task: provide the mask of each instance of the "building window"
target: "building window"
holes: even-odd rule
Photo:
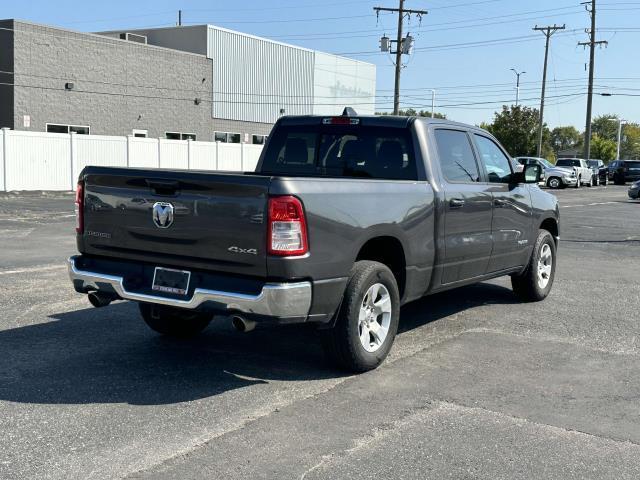
[[[167,139],[174,140],[196,140],[196,134],[191,133],[171,132],[165,132],[165,135]]]
[[[264,145],[266,141],[267,136],[265,135],[258,135],[254,134],[253,136],[252,134],[252,144],[257,145]]]
[[[46,123],[46,131],[49,133],[70,133],[83,134],[87,135],[90,134],[90,126],[63,125],[65,124],[52,124]]]
[[[133,128],[133,133],[132,131],[134,137],[142,138],[146,138],[148,135],[148,130],[134,129]]]
[[[227,143],[241,143],[241,133],[219,132],[215,131],[214,134],[214,141],[218,142]]]

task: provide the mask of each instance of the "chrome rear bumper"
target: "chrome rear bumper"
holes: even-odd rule
[[[311,306],[312,292],[311,282],[279,283],[266,283],[260,293],[256,295],[196,288],[191,299],[176,299],[127,291],[124,286],[124,281],[123,277],[82,270],[76,267],[76,257],[69,257],[68,262],[69,275],[74,284],[82,282],[80,290],[85,291],[101,291],[109,293],[113,293],[122,299],[189,309],[195,309],[207,304],[218,311],[238,312],[277,318],[307,318]]]

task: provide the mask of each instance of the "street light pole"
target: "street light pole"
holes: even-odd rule
[[[521,72],[517,72],[517,70],[513,68],[509,69],[515,73],[517,78],[516,89],[516,100],[515,105],[518,106],[519,102],[519,90],[520,80],[520,76],[526,73],[525,71]]]
[[[619,119],[618,123],[619,123],[618,127],[617,140],[617,149],[616,160],[620,160],[621,141],[622,135],[622,127],[626,122],[627,121],[623,119]]]
[[[435,102],[435,90],[432,89],[431,92],[432,96],[431,107],[431,118],[434,118]]]

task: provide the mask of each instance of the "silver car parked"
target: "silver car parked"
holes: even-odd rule
[[[553,189],[569,187],[579,187],[575,169],[571,168],[558,167],[552,164],[544,158],[534,157],[516,157],[515,159],[519,164],[523,166],[527,164],[539,164],[543,171],[543,180],[545,185]]]

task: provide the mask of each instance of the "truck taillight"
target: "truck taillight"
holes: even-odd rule
[[[308,243],[306,223],[302,203],[296,197],[290,196],[278,196],[269,198],[268,213],[269,211],[268,225],[267,250],[269,254],[281,256],[294,256],[303,255],[308,252]]]
[[[77,184],[75,203],[76,225],[76,232],[82,235],[84,228],[84,185],[82,181]]]

